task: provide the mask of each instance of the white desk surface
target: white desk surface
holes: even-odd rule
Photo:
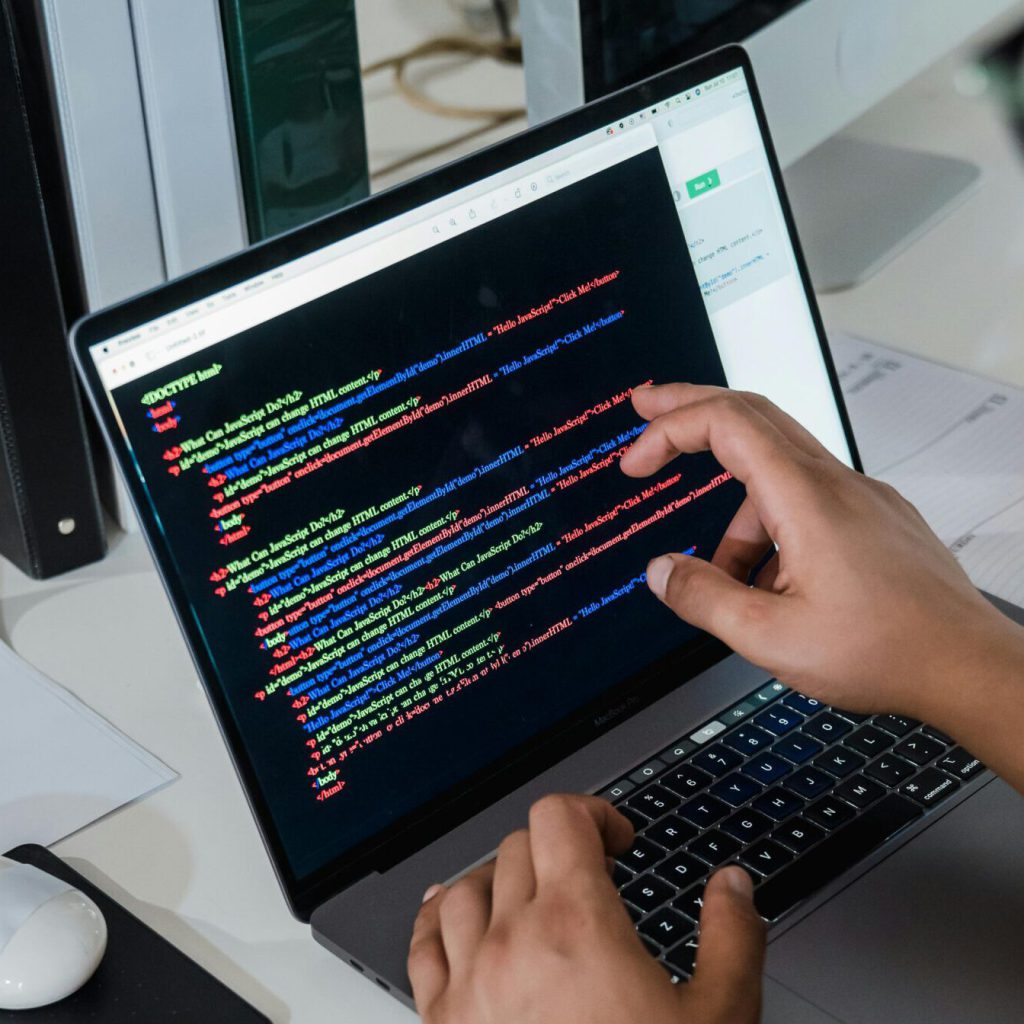
[[[318,946],[306,927],[290,918],[174,620],[139,536],[118,536],[106,561],[49,583],[34,583],[0,560],[0,632],[18,651],[180,772],[179,782],[60,843],[55,851],[276,1021],[407,1022],[412,1014]],[[953,88],[954,61],[946,61],[898,93],[856,125],[857,134],[972,158],[983,164],[986,182],[974,198],[875,279],[851,293],[827,298],[821,303],[828,323],[1024,386],[1024,165],[990,98],[962,98]],[[441,0],[360,0],[364,59],[373,60],[455,25]],[[380,80],[367,89],[372,157],[376,166],[464,128],[410,111]],[[431,80],[442,97],[488,97],[488,102],[515,103],[522,99],[522,79],[514,71],[480,64],[447,68]]]

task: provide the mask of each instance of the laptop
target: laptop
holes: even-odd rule
[[[795,416],[847,465],[859,463],[747,55],[727,47],[372,199],[86,319],[73,332],[74,358],[121,470],[291,910],[343,961],[409,1005],[405,955],[423,889],[486,859],[539,796],[552,791],[600,792],[634,822],[636,842],[615,864],[615,879],[643,942],[677,984],[692,976],[704,880],[721,863],[740,861],[755,875],[758,907],[772,924],[766,1019],[821,1021],[887,1019],[966,1020],[956,996],[931,983],[931,974],[960,981],[975,952],[964,947],[955,884],[943,885],[943,914],[962,945],[930,953],[943,928],[914,929],[920,907],[869,894],[868,879],[921,897],[919,854],[935,873],[934,833],[944,855],[970,834],[972,855],[993,864],[1024,835],[1018,805],[971,754],[928,725],[891,715],[858,716],[797,694],[674,617],[647,593],[643,571],[650,556],[674,550],[710,558],[744,492],[709,454],[685,457],[647,481],[627,480],[617,462],[642,429],[628,398],[640,382],[684,380],[760,391]],[[1017,976],[992,981],[1000,950],[1020,945],[991,915],[984,959],[989,995],[969,991],[973,1019],[1001,1019]],[[880,954],[903,957],[909,985],[872,983]],[[983,857],[965,800],[1002,824]]]

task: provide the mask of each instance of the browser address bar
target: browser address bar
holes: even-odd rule
[[[344,252],[294,277],[258,278],[230,290],[239,296],[232,304],[218,310],[190,315],[187,310],[180,318],[189,322],[101,359],[97,363],[104,384],[109,390],[169,365],[382,270],[390,266],[562,190],[657,146],[654,128],[645,125],[644,129],[607,139],[544,168],[497,187],[375,241]],[[346,241],[348,246],[359,246],[357,236]]]

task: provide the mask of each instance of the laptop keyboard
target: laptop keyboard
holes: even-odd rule
[[[773,681],[600,793],[630,819],[637,832],[632,848],[616,860],[613,873],[621,896],[645,945],[678,983],[693,975],[704,886],[710,874],[727,863],[742,865],[754,879],[756,906],[766,921],[774,921],[870,854],[878,846],[951,796],[965,782],[985,770],[984,765],[936,729],[899,716],[855,714],[829,707]]]

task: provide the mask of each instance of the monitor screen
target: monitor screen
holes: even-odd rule
[[[108,336],[88,338],[88,355],[138,501],[193,646],[200,647],[207,681],[291,879],[301,881],[374,842],[579,715],[581,710],[701,639],[646,592],[647,559],[670,550],[710,557],[744,492],[709,455],[689,456],[648,480],[627,479],[618,460],[643,428],[629,401],[638,383],[684,380],[758,390],[788,409],[847,463],[852,453],[742,67],[576,134],[520,162],[498,160],[494,173],[245,279],[199,293],[187,304]]]
[[[599,0],[579,0],[586,100],[593,100],[632,83],[724,45],[743,41],[804,0]]]

